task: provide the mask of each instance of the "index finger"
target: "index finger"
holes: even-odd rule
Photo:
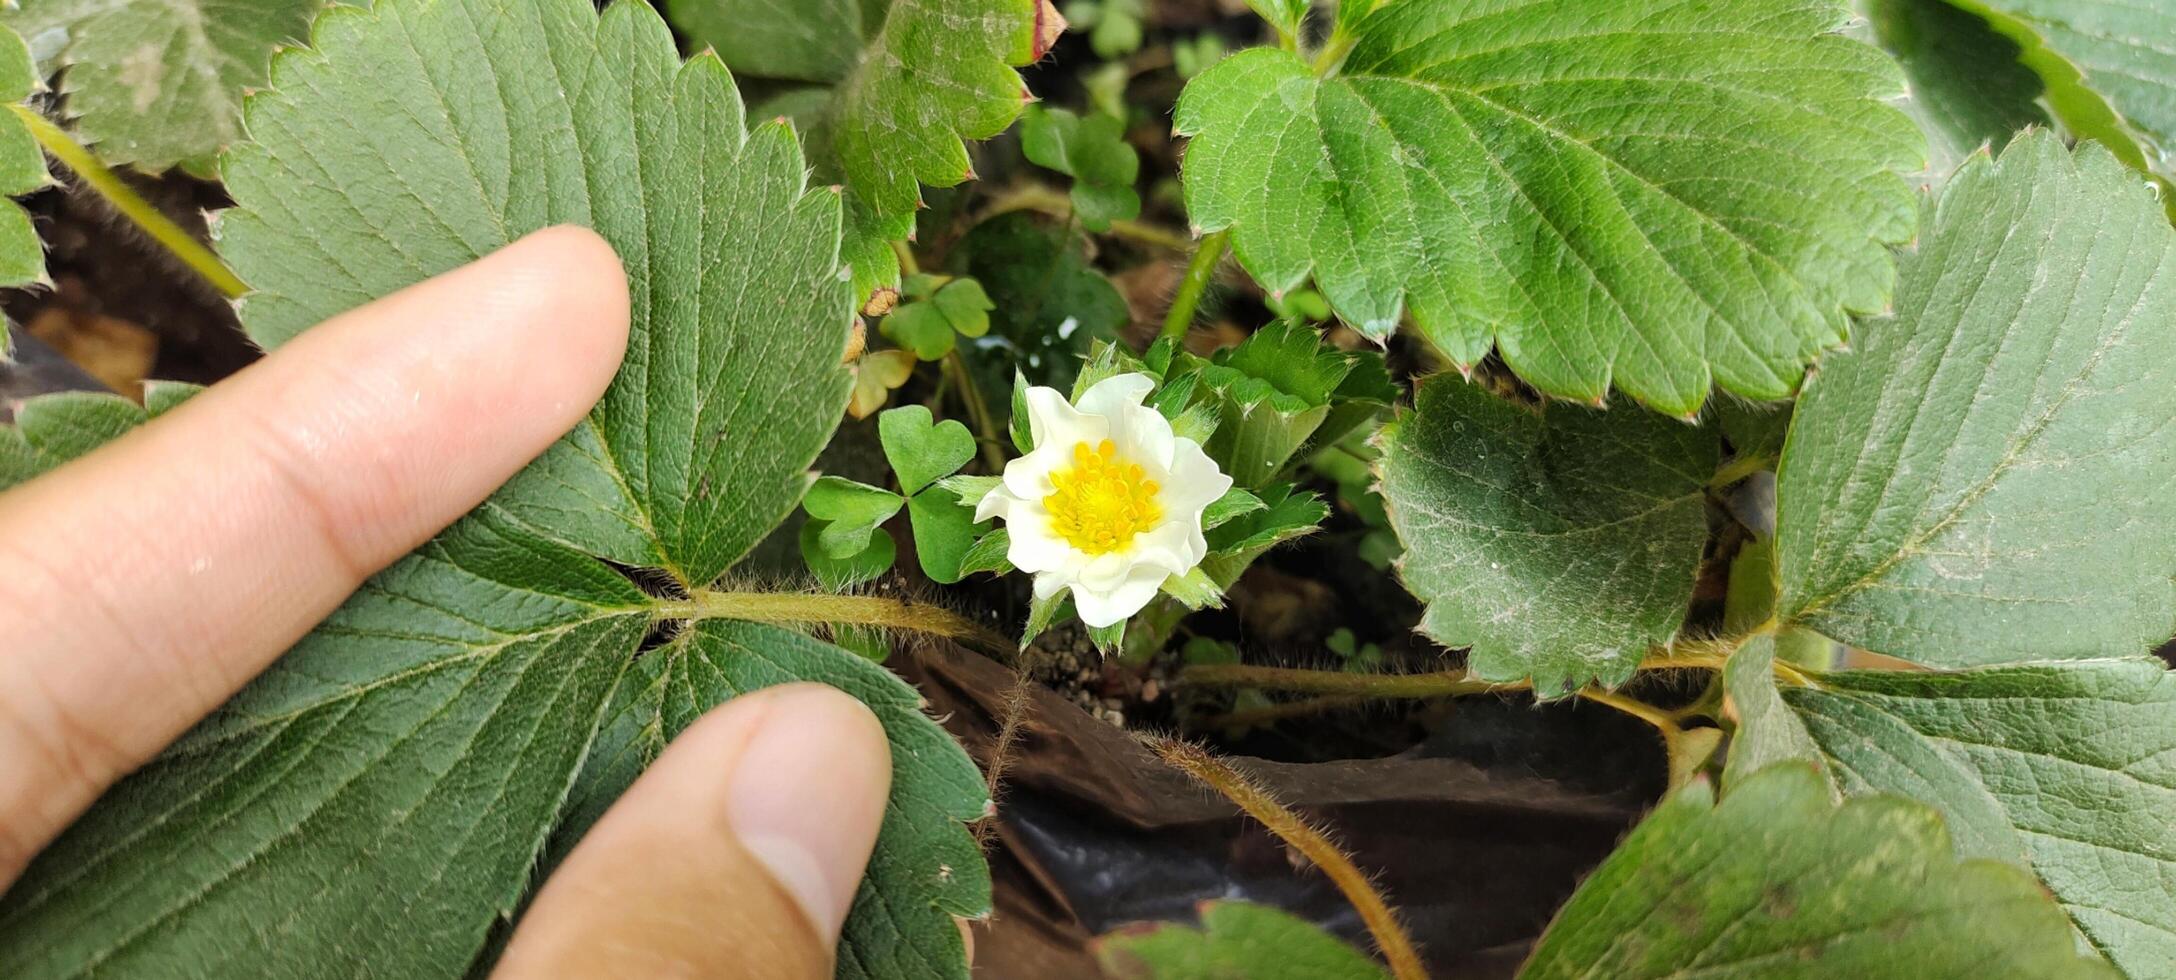
[[[0,497],[0,888],[111,783],[144,762],[239,689],[346,598],[361,582],[469,510],[578,421],[607,387],[625,348],[629,318],[625,276],[609,245],[586,229],[556,228],[533,234],[491,256],[331,320],[190,402],[90,455]]]

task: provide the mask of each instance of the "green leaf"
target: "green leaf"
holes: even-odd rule
[[[1282,35],[1296,37],[1301,33],[1301,28],[1310,9],[1310,0],[1247,0],[1247,4],[1255,13],[1266,21]],[[1351,0],[1352,5],[1363,5],[1365,0]]]
[[[1905,109],[1919,119],[1935,150],[1937,169],[1946,172],[1972,151],[1986,145],[2003,146],[2017,132],[2031,126],[2048,124],[2048,114],[2036,103],[2044,88],[2036,74],[2018,63],[2020,48],[2016,43],[1991,29],[1984,21],[1941,0],[1869,0],[1864,4],[1876,39],[1896,56],[1910,84],[1911,97]]]
[[[969,232],[954,249],[952,264],[984,285],[994,304],[991,334],[962,350],[989,390],[1001,390],[1016,370],[1031,382],[1069,391],[1093,342],[1114,340],[1131,317],[1124,299],[1113,284],[1086,259],[1086,240],[1071,230],[1026,212],[1013,212],[985,221]],[[1020,425],[1025,426],[1025,415],[1015,415]]]
[[[953,584],[963,579],[969,570],[964,566],[967,556],[977,538],[974,510],[960,503],[956,493],[941,487],[932,487],[913,495],[908,504],[919,564],[930,579],[941,584]]]
[[[88,973],[270,977],[455,976],[467,969],[494,922],[514,912],[571,800],[600,809],[616,785],[569,795],[578,771],[617,757],[592,742],[624,675],[657,670],[680,649],[702,654],[702,676],[827,680],[873,701],[895,745],[894,802],[840,956],[850,975],[966,977],[953,916],[987,908],[987,877],[961,821],[980,814],[988,796],[979,776],[894,679],[855,655],[774,629],[713,621],[686,626],[676,647],[635,654],[664,607],[608,564],[660,570],[686,591],[710,584],[796,507],[848,394],[841,358],[854,306],[837,259],[840,205],[835,194],[805,187],[806,164],[788,126],[744,127],[735,83],[714,58],[681,64],[671,34],[645,4],[619,3],[600,15],[587,0],[380,0],[370,9],[338,8],[319,21],[313,47],[277,59],[270,89],[249,102],[250,143],[225,158],[226,188],[239,204],[220,223],[226,255],[257,288],[242,312],[253,337],[275,346],[330,315],[459,265],[543,226],[572,221],[598,228],[626,263],[631,284],[631,353],[608,392],[583,423],[472,515],[381,574],[220,713],[110,792],[0,900],[0,975],[28,980]],[[675,710],[701,711],[727,691],[681,691],[693,668],[671,686]]]
[[[938,480],[948,477],[974,458],[976,448],[973,434],[957,420],[934,423],[932,413],[924,406],[907,406],[886,411],[878,418],[879,437],[885,454],[900,482],[901,492],[911,497]]]
[[[668,11],[696,48],[711,47],[738,72],[829,83],[831,95],[818,126],[811,128],[811,153],[822,179],[843,182],[847,196],[844,251],[859,294],[899,278],[896,259],[887,243],[908,237],[921,197],[918,183],[948,188],[974,176],[963,140],[987,139],[1008,129],[1029,99],[1014,68],[1037,56],[1038,0],[827,0],[785,3],[774,0],[672,0]]]
[[[828,522],[812,518],[804,523],[798,535],[799,548],[805,564],[825,590],[838,593],[876,579],[893,566],[897,557],[897,545],[889,533],[876,527],[859,551],[835,557],[826,551],[824,539],[829,530]]]
[[[1773,672],[1776,655],[1776,641],[1772,633],[1750,637],[1729,659],[1723,672],[1723,684],[1735,710],[1737,723],[1732,735],[1724,772],[1725,784],[1733,789],[1752,774],[1784,761],[1820,761],[1820,751],[1803,725],[1791,711],[1778,691]]]
[[[1796,716],[1770,716],[1754,728],[1782,729],[1801,725],[1826,758],[1837,781],[1849,793],[1885,792],[1909,795],[1944,810],[1962,853],[2030,864],[2091,943],[2135,980],[2176,978],[2176,824],[2168,816],[2176,806],[2176,680],[2157,659],[2138,658],[2023,664],[1948,672],[1855,671],[1818,675],[1818,688],[1788,688],[1781,694]]]
[[[1895,315],[1868,324],[1858,351],[1827,363],[1799,402],[1778,480],[1778,545],[1783,617],[1853,646],[1934,666],[2123,655],[2144,651],[2176,631],[2176,515],[2160,500],[2176,473],[2176,408],[2162,394],[2163,371],[2176,360],[2176,334],[2156,326],[2176,321],[2176,238],[2145,185],[2106,151],[2089,145],[2073,155],[2050,133],[2023,136],[1995,160],[1977,158],[1951,179],[1903,269]]]
[[[1138,179],[1139,161],[1137,152],[1123,140],[1123,124],[1119,118],[1098,114],[1083,118],[1071,112],[1039,105],[1028,108],[1022,127],[1022,148],[1030,162],[1076,178],[1071,197],[1075,212],[1089,231],[1107,231],[1115,220],[1131,220],[1139,215],[1141,201],[1133,186]]]
[[[839,978],[873,980],[968,976],[964,943],[953,917],[978,918],[989,914],[991,881],[966,822],[982,818],[991,801],[981,773],[959,745],[920,709],[918,692],[882,667],[856,654],[779,627],[713,620],[695,624],[673,641],[638,658],[615,693],[589,761],[569,795],[569,826],[562,831],[563,845],[586,829],[672,738],[712,707],[745,693],[785,683],[813,680],[836,687],[867,703],[887,730],[894,767],[890,801],[869,866],[847,919],[837,969]]]
[[[881,31],[890,0],[794,0],[788,4],[772,0],[666,0],[667,17],[698,47],[711,47],[737,74],[833,84],[844,78],[861,59],[860,41]]]
[[[835,559],[846,559],[867,550],[871,536],[883,522],[898,512],[906,499],[890,491],[834,476],[823,476],[816,481],[803,501],[803,507],[815,521],[824,524],[817,542],[825,556]]]
[[[933,301],[908,302],[894,310],[880,322],[880,332],[887,339],[913,352],[920,361],[938,361],[953,350],[957,341],[957,332],[945,313]]]
[[[1897,171],[1918,169],[1924,143],[1909,118],[1882,100],[1903,90],[1895,65],[1878,50],[1834,33],[1848,18],[1842,4],[1783,0],[1698,5],[1666,0],[1461,3],[1391,0],[1353,25],[1355,47],[1337,75],[1320,80],[1296,54],[1266,48],[1239,53],[1192,80],[1177,106],[1176,129],[1193,138],[1185,159],[1187,211],[1201,230],[1231,230],[1238,261],[1273,294],[1298,288],[1312,276],[1343,320],[1380,339],[1407,317],[1457,365],[1474,366],[1494,347],[1520,376],[1547,394],[1598,403],[1614,385],[1657,410],[1690,416],[1715,384],[1746,397],[1780,399],[1796,390],[1805,364],[1848,336],[1847,313],[1882,309],[1893,277],[1885,244],[1909,237],[1915,200]]]
[[[2012,866],[1985,860],[1957,861],[1938,813],[1895,796],[1858,798],[1837,807],[1811,766],[1783,763],[1734,785],[1718,806],[1707,783],[1694,783],[1665,800],[1580,887],[1544,934],[1519,976],[1523,980],[1581,977],[1658,978],[1667,976],[1888,977],[1934,980],[2113,978],[2104,965],[2078,956],[2068,924],[2029,875]]]
[[[31,40],[45,73],[60,72],[60,90],[79,137],[95,146],[102,161],[156,173],[178,164],[208,174],[210,161],[221,150],[244,137],[243,104],[245,95],[265,87],[274,51],[303,41],[313,17],[327,6],[327,0],[28,0],[0,15],[0,23]]]
[[[0,288],[48,283],[43,244],[27,212],[11,201],[0,201]],[[10,198],[34,191],[51,184],[43,152],[25,122],[12,111],[0,112],[0,197]],[[23,38],[0,26],[0,104],[14,106],[22,104],[43,85]],[[9,332],[0,324],[0,363],[10,356]]]
[[[1529,410],[1448,375],[1420,384],[1415,409],[1385,428],[1382,488],[1394,527],[1407,552],[1399,570],[1405,585],[1428,605],[1420,629],[1450,647],[1472,647],[1469,665],[1484,680],[1510,682],[1531,677],[1536,691],[1556,695],[1593,682],[1614,686],[1627,679],[1650,648],[1672,642],[1685,619],[1707,532],[1703,488],[1720,455],[1715,433],[1631,407],[1605,412],[1559,403]]]
[[[2166,40],[2176,36],[2176,8],[2164,3],[2121,0],[1951,0],[1957,7],[1984,17],[1990,27],[2018,44],[2023,64],[2038,74],[2045,87],[2044,100],[2064,126],[2079,138],[2097,140],[2130,166],[2167,177],[2176,173],[2167,156],[2176,150],[2176,50]],[[2164,205],[2176,209],[2176,201],[2163,200]]]
[[[1357,950],[1306,921],[1273,907],[1238,901],[1212,901],[1200,906],[1200,929],[1172,923],[1127,929],[1101,938],[1096,953],[1113,976],[1158,980],[1226,980],[1230,978],[1304,978],[1311,980],[1383,980],[1387,975],[1382,967]]]
[[[989,314],[994,305],[981,285],[973,278],[959,278],[948,283],[935,293],[932,301],[959,334],[972,338],[982,337],[988,332],[990,321]]]
[[[453,977],[463,973],[493,919],[511,913],[589,744],[608,696],[650,621],[643,593],[601,564],[529,533],[488,509],[453,526],[421,550],[378,575],[277,665],[155,761],[120,783],[33,864],[0,903],[0,975],[24,979],[86,975],[307,977],[352,976]]]
[[[64,392],[26,399],[16,411],[13,427],[0,426],[0,492],[16,486],[77,458],[143,423],[148,417],[145,409],[117,395],[88,392]]]

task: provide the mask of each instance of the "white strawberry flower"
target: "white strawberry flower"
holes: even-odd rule
[[[1169,576],[1183,575],[1199,564],[1208,551],[1201,524],[1204,509],[1234,485],[1194,440],[1176,435],[1166,417],[1142,403],[1156,384],[1147,374],[1118,375],[1091,386],[1074,405],[1052,387],[1032,387],[1024,394],[1035,449],[1007,464],[1001,483],[978,502],[976,521],[1001,518],[1010,532],[1008,559],[1017,569],[1034,574],[1034,595],[1044,601],[1070,589],[1079,617],[1091,627],[1107,627],[1143,609]]]

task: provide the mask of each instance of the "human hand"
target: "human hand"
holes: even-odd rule
[[[609,246],[588,230],[555,228],[534,234],[485,259],[333,319],[134,433],[0,497],[0,890],[101,793],[234,694],[375,573],[460,517],[579,421],[608,385],[628,342],[625,275]],[[590,831],[537,896],[500,963],[498,976],[829,976],[833,946],[878,832],[891,772],[882,727],[862,703],[827,687],[802,683],[759,691],[717,709],[685,731]]]

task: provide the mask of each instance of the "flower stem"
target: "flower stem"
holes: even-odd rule
[[[689,599],[656,602],[652,611],[659,619],[729,619],[773,623],[863,625],[900,629],[974,643],[995,652],[1010,653],[1014,646],[999,634],[959,614],[935,605],[897,598],[852,595],[698,590]]]
[[[1006,462],[999,433],[985,397],[976,379],[956,347],[943,358],[941,370],[950,374],[976,435],[983,462],[994,475],[1002,473]]]
[[[1385,899],[1349,857],[1318,830],[1274,798],[1265,789],[1196,745],[1169,739],[1149,739],[1149,747],[1167,763],[1217,791],[1322,870],[1358,912],[1397,980],[1419,980],[1428,974],[1412,940]]]
[[[248,292],[248,287],[208,248],[139,195],[85,147],[38,112],[25,105],[12,104],[8,107],[22,120],[40,146],[125,217],[228,299],[238,298]]]
[[[1182,338],[1190,328],[1198,308],[1218,266],[1229,246],[1230,232],[1226,230],[1207,235],[1197,242],[1194,253],[1161,331],[1163,337]]]
[[[1032,211],[1058,218],[1074,216],[1070,198],[1054,189],[1038,184],[1031,184],[1014,189],[997,198],[978,215],[977,223],[1012,211]],[[1107,234],[1144,245],[1176,252],[1189,252],[1193,246],[1193,241],[1181,233],[1164,227],[1136,220],[1114,220]]]

